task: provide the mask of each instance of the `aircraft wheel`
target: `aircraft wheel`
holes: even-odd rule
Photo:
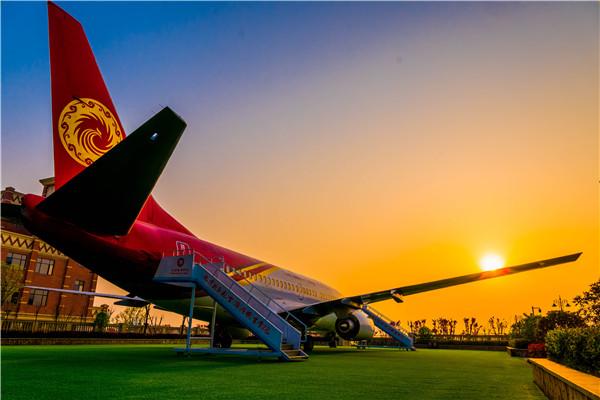
[[[328,344],[330,348],[337,348],[337,340],[335,336],[333,336],[329,339]]]
[[[308,353],[312,352],[312,351],[314,347],[314,343],[313,339],[311,335],[307,335],[306,338],[305,342],[303,344],[303,348],[304,352]]]
[[[222,337],[221,335],[220,342],[221,348],[230,348],[232,344],[232,339],[231,335],[226,332],[223,332]]]

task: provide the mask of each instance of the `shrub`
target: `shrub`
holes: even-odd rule
[[[433,335],[430,329],[424,326],[419,329],[417,338],[422,341],[429,341],[433,339]]]
[[[110,321],[110,316],[108,312],[103,310],[102,310],[98,312],[97,312],[95,317],[94,324],[94,328],[95,330],[104,331],[105,329],[108,325]]]
[[[527,339],[519,338],[511,338],[508,343],[509,347],[517,348],[520,349],[525,349],[527,348],[531,341]]]
[[[538,327],[542,317],[537,315],[529,315],[525,314],[511,326],[510,335],[509,347],[522,349],[526,349],[530,343],[541,342],[543,341],[543,336],[540,337]]]
[[[528,357],[531,357],[542,358],[546,356],[546,352],[544,343],[532,343],[527,346],[528,352]]]
[[[549,358],[555,361],[585,372],[589,372],[600,376],[600,327],[588,327],[586,328],[563,328],[550,331],[546,336],[546,348]]]

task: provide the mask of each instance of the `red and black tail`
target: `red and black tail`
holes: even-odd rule
[[[48,2],[51,77],[55,179],[55,189],[59,188],[126,137],[117,113],[81,24],[55,4]]]
[[[52,2],[48,2],[49,34],[52,94],[53,134],[55,177],[56,192],[40,204],[40,208],[50,214],[62,218],[96,233],[107,234],[126,234],[136,219],[189,234],[190,232],[160,207],[153,198],[149,195],[185,126],[184,122],[170,110],[163,110],[136,131],[130,140],[125,140],[125,133],[81,24]],[[101,216],[93,206],[114,208]],[[95,161],[110,151],[111,156],[96,165]],[[154,133],[158,136],[148,142]],[[94,168],[85,169],[94,164]],[[154,168],[143,168],[150,165]]]

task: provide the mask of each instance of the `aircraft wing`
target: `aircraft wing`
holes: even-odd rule
[[[69,289],[63,289],[47,287],[31,286],[27,285],[25,288],[51,291],[71,294],[91,296],[96,297],[100,297],[121,300],[115,304],[124,306],[135,307],[142,307],[150,303],[149,302],[137,296],[127,295],[121,295],[102,293],[95,292],[81,291]]]
[[[576,261],[582,253],[580,252],[574,254],[513,266],[506,267],[490,271],[486,271],[450,278],[412,285],[393,288],[385,290],[341,298],[324,302],[313,304],[303,308],[291,311],[291,312],[318,316],[322,316],[341,308],[353,308],[358,309],[367,304],[392,299],[398,302],[403,302],[402,297],[424,292],[488,279],[501,277],[530,270],[549,267],[560,264]]]

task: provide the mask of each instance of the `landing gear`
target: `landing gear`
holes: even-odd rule
[[[328,342],[329,348],[336,348],[338,343],[337,344],[337,339],[335,335],[334,335],[330,337]]]
[[[232,337],[228,333],[224,332],[225,333],[221,336],[220,341],[221,348],[231,348],[232,342]]]
[[[305,342],[303,344],[303,349],[305,353],[311,353],[314,347],[314,343],[313,339],[311,335],[307,335],[306,338]]]
[[[225,330],[221,326],[217,324],[215,327],[213,342],[213,347],[218,348],[230,348],[232,344],[232,336]]]
[[[336,332],[331,332],[327,334],[325,338],[328,342],[328,344],[329,348],[336,348],[338,344],[338,339],[336,334],[334,333]]]

